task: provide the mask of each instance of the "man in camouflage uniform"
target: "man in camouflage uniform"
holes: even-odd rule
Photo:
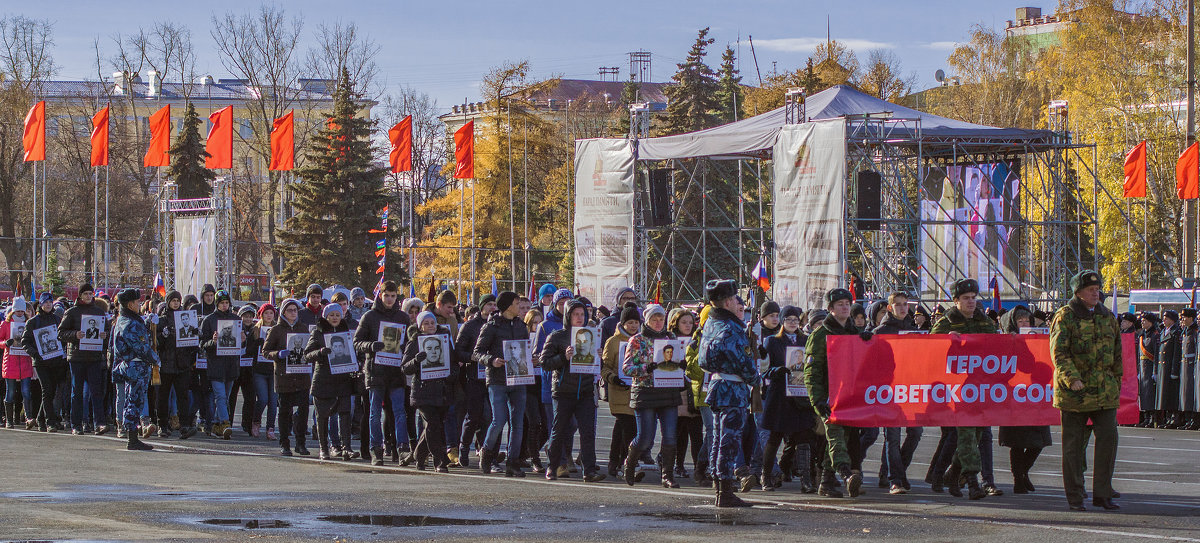
[[[962,279],[954,284],[952,293],[954,304],[931,328],[931,334],[949,334],[957,338],[963,334],[995,334],[999,331],[996,323],[988,317],[979,306],[977,299],[979,288],[978,282],[972,279]],[[957,497],[962,497],[957,469],[965,476],[969,491],[969,498],[976,501],[989,495],[980,485],[978,475],[982,466],[980,455],[979,438],[982,428],[978,427],[958,427],[955,454],[955,463],[943,478],[950,493]]]
[[[705,402],[714,410],[714,437],[712,457],[717,481],[716,507],[746,507],[750,505],[734,495],[735,469],[742,441],[743,431],[749,417],[750,388],[758,383],[757,363],[749,354],[749,341],[738,305],[736,282],[730,280],[711,280],[706,286],[706,294],[713,307],[701,330],[697,358],[698,366],[713,376]]]
[[[824,426],[828,449],[827,458],[823,461],[824,475],[818,489],[820,495],[830,497],[842,497],[841,493],[834,488],[832,467],[842,479],[851,497],[859,496],[862,480],[861,474],[851,471],[844,427],[830,422],[828,364],[826,337],[830,335],[847,335],[860,334],[850,318],[853,295],[846,289],[836,288],[829,291],[826,296],[827,306],[830,314],[810,336],[806,345],[806,361],[804,365],[804,380],[814,410]],[[864,332],[869,337],[870,332]]]
[[[153,366],[159,365],[159,360],[151,342],[151,336],[148,328],[138,311],[138,302],[141,295],[136,289],[129,288],[121,291],[117,296],[119,306],[119,316],[114,327],[113,362],[113,378],[116,385],[124,387],[125,397],[122,414],[122,419],[128,438],[127,450],[150,450],[154,447],[139,441],[137,428],[140,421],[140,416],[146,400]]]
[[[1068,304],[1056,312],[1051,323],[1050,348],[1055,369],[1053,405],[1061,411],[1062,439],[1062,463],[1064,488],[1070,509],[1083,512],[1085,456],[1090,434],[1094,432],[1096,439],[1093,462],[1093,505],[1109,510],[1120,509],[1113,501],[1112,481],[1118,440],[1116,416],[1123,373],[1122,350],[1118,324],[1114,315],[1100,303],[1101,275],[1094,271],[1085,269],[1069,281],[1074,296]]]

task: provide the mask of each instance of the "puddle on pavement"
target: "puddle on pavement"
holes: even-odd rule
[[[638,513],[633,516],[644,517],[668,521],[676,521],[707,524],[713,524],[725,526],[776,526],[780,524],[774,523],[750,520],[738,516],[690,513],[679,513],[663,512],[661,513]]]
[[[200,523],[209,525],[231,527],[236,527],[244,529],[267,529],[288,528],[293,525],[287,521],[272,519],[203,519]]]
[[[182,500],[199,500],[225,502],[256,500],[265,499],[268,495],[258,494],[235,494],[215,492],[154,492],[142,489],[124,487],[116,488],[96,488],[80,487],[80,490],[64,491],[24,492],[0,493],[0,498],[4,498],[51,502],[101,501],[128,500],[157,500],[161,499]]]
[[[510,521],[501,519],[474,519],[456,518],[421,515],[329,515],[316,518],[320,521],[341,524],[398,527],[460,526],[471,526],[505,524]]]

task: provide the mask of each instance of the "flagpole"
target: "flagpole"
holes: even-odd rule
[[[507,157],[508,167],[508,185],[509,207],[508,212],[510,220],[510,256],[511,266],[510,275],[512,279],[513,286],[512,291],[518,292],[516,275],[515,238],[515,207],[513,204],[513,175],[512,152],[512,127],[511,108],[511,98],[508,102],[507,114],[508,120],[506,128],[508,153]]]
[[[531,287],[534,283],[533,275],[530,258],[530,251],[528,213],[528,204],[529,200],[528,187],[528,127],[527,118],[523,120],[523,161],[524,171],[522,181],[524,195],[523,199],[524,241],[524,249],[525,271],[527,281]]]
[[[91,281],[95,283],[95,278],[97,270],[96,259],[98,247],[99,225],[99,171],[98,167],[93,167],[94,194],[93,219],[94,223],[93,236],[91,247],[92,251],[91,258]]]
[[[38,171],[37,164],[36,160],[33,164],[33,215],[32,238],[31,242],[32,246],[32,258],[30,267],[31,279],[31,283],[37,284],[38,254],[38,246],[39,242],[38,229]],[[31,296],[36,297],[35,286],[31,290]]]
[[[47,267],[48,267],[49,237],[46,209],[47,182],[46,175],[47,168],[44,164],[41,169],[42,175],[42,227],[44,235],[43,237],[42,266],[42,273],[43,283],[46,280],[48,272]]]
[[[105,165],[106,180],[105,183],[105,229],[104,252],[104,280],[105,290],[107,291],[109,287],[109,262],[110,240],[109,208],[110,196],[110,187],[111,173],[109,165]]]

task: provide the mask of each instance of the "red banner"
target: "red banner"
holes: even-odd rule
[[[233,113],[232,106],[227,106],[209,115],[209,119],[212,124],[210,128],[206,142],[206,152],[210,155],[205,160],[205,168],[212,169],[232,169],[233,141]]]
[[[828,336],[831,421],[839,424],[861,427],[1014,426],[1060,425],[1060,412],[1053,407],[1054,369],[1050,354],[1049,335],[965,335],[957,340],[948,335],[877,335],[868,343],[855,336]],[[1131,425],[1139,420],[1135,343],[1131,336],[1121,335],[1124,366],[1118,422]]]
[[[273,121],[273,128],[270,135],[271,156],[268,169],[272,171],[290,171],[294,169],[294,122],[293,111],[289,111],[286,115]]]

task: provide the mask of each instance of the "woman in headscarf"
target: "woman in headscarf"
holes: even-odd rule
[[[1013,477],[1015,494],[1025,494],[1035,490],[1029,478],[1029,473],[1043,448],[1053,445],[1050,426],[1017,426],[1009,427],[1001,426],[998,431],[999,445],[1010,448],[1010,464]],[[1001,332],[1017,334],[1021,327],[1029,327],[1032,323],[1032,314],[1025,306],[1019,305],[1004,314],[1000,319]]]

